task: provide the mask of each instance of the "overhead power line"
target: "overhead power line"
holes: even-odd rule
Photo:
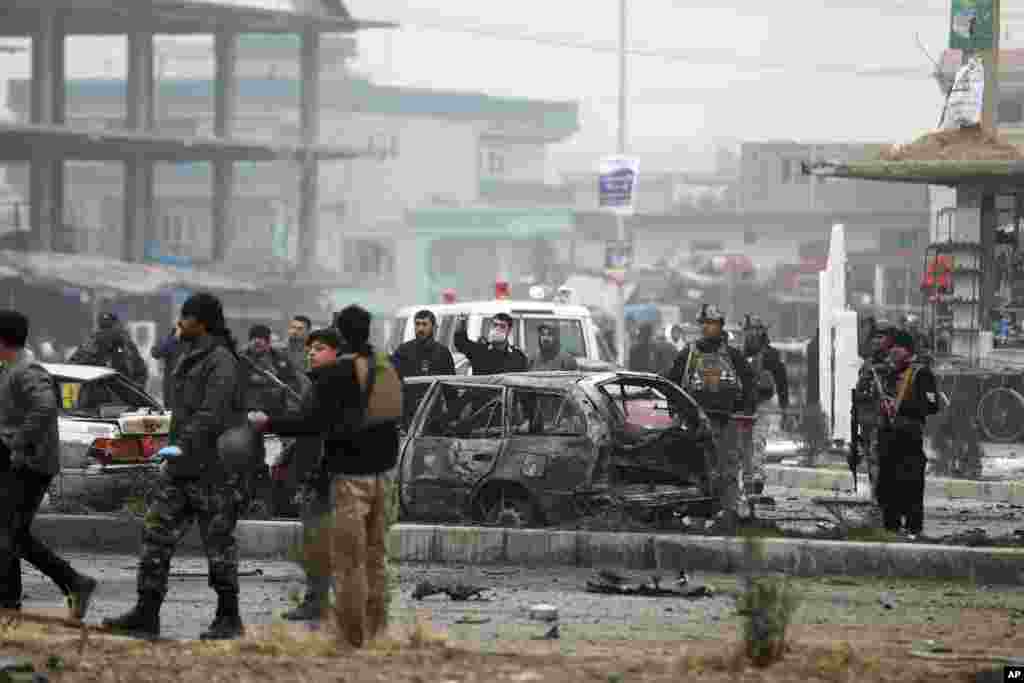
[[[745,57],[727,49],[709,48],[688,48],[674,49],[634,46],[627,48],[628,54],[638,57],[655,58],[674,63],[709,66],[732,66],[742,71],[758,72],[779,71],[912,79],[932,78],[931,69],[927,66],[900,66],[802,62],[781,62],[769,61],[759,57]],[[473,26],[448,22],[414,20],[400,22],[401,26],[448,33],[456,33],[497,40],[531,43],[547,47],[588,51],[601,54],[618,55],[617,46],[611,42],[589,42],[486,26]]]

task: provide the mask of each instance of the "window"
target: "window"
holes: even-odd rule
[[[671,387],[667,382],[655,383],[645,380],[621,380],[601,385],[602,395],[615,423],[627,433],[643,433],[683,428],[691,428],[696,424],[698,415],[696,405]]]
[[[401,426],[402,433],[408,433],[410,427],[420,404],[431,386],[431,382],[406,382],[403,386],[403,420]]]
[[[487,386],[464,386],[448,384],[442,384],[429,409],[423,431],[424,436],[459,438],[500,438],[503,434],[503,392],[500,388]]]
[[[515,390],[510,405],[510,433],[520,435],[543,436],[577,436],[586,434],[586,424],[584,416],[571,396],[563,394],[541,393],[528,390]]]
[[[394,270],[393,254],[388,245],[376,240],[354,239],[344,241],[344,266],[345,272],[357,275],[375,277],[387,277],[393,274]]]
[[[489,151],[487,154],[487,170],[490,175],[503,175],[505,171],[505,162],[504,155],[496,151]]]
[[[407,317],[396,317],[392,323],[391,331],[388,342],[388,348],[389,352],[394,352],[403,343],[405,331],[408,319]]]
[[[115,375],[84,383],[62,378],[57,378],[63,409],[69,415],[105,418],[118,417],[127,411],[150,408],[159,408],[159,406],[125,380]]]
[[[538,329],[543,322],[554,326],[559,330],[561,350],[577,358],[587,357],[587,353],[584,338],[582,321],[578,319],[534,318],[524,318],[525,328],[524,351],[530,359],[539,354]]]

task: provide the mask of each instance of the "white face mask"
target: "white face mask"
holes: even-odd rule
[[[492,328],[489,332],[489,342],[497,344],[505,343],[508,338],[508,332],[505,330],[496,328]]]

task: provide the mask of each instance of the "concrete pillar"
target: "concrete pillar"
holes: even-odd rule
[[[985,190],[982,196],[980,222],[980,232],[982,275],[979,318],[980,323],[979,327],[984,330],[992,330],[992,321],[991,309],[995,304],[995,296],[998,285],[998,272],[994,266],[995,244],[995,237],[998,219],[998,211],[996,201],[996,192],[992,190]]]
[[[885,266],[877,263],[874,267],[874,274],[873,297],[877,320],[885,317],[885,312],[884,308],[886,304],[885,281]]]
[[[146,257],[146,243],[152,233],[154,194],[153,186],[154,176],[153,161],[138,155],[125,162],[124,189],[125,210],[122,260],[141,263]],[[137,31],[128,35],[127,91],[126,96],[126,129],[136,131],[152,131],[155,127],[154,97],[155,93],[154,45],[152,33]]]
[[[316,250],[318,238],[318,161],[311,151],[306,151],[301,161],[298,251],[298,272],[307,274],[316,262]],[[302,33],[301,58],[301,94],[300,109],[302,144],[309,146],[315,145],[319,138],[319,85],[320,63],[319,35],[315,30],[307,29]]]
[[[229,32],[221,32],[215,35],[214,131],[218,138],[228,138],[232,137],[237,101],[237,35]],[[212,214],[212,259],[216,262],[224,260],[228,239],[227,234],[232,222],[231,206],[234,183],[234,163],[227,160],[218,160],[213,163],[212,193],[213,197]]]
[[[65,122],[65,40],[63,14],[53,10],[43,10],[40,14],[40,24],[32,40],[31,122],[40,125],[59,125]],[[33,237],[31,241],[35,247],[47,251],[53,250],[56,233],[63,220],[63,200],[64,166],[63,159],[36,154],[31,162],[30,177],[30,215]]]

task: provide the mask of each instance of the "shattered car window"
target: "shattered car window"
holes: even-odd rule
[[[403,384],[403,418],[401,429],[403,433],[408,432],[419,406],[432,384],[428,382],[407,382]]]
[[[516,435],[571,436],[583,435],[586,431],[586,424],[584,416],[571,396],[562,394],[540,393],[527,390],[516,390],[513,395],[510,405],[510,431]]]
[[[613,418],[628,432],[688,428],[696,417],[696,409],[688,404],[684,397],[671,395],[669,387],[637,382],[633,383],[620,381],[603,385],[601,391],[606,400],[606,404],[613,410]]]
[[[60,390],[61,406],[66,414],[77,417],[108,418],[117,417],[126,412],[142,409],[158,409],[159,405],[119,376],[114,375],[83,383],[61,377],[55,378]]]
[[[429,408],[423,430],[425,436],[461,438],[496,438],[503,435],[504,427],[503,392],[501,388],[480,386],[464,386],[444,384],[436,394]]]

